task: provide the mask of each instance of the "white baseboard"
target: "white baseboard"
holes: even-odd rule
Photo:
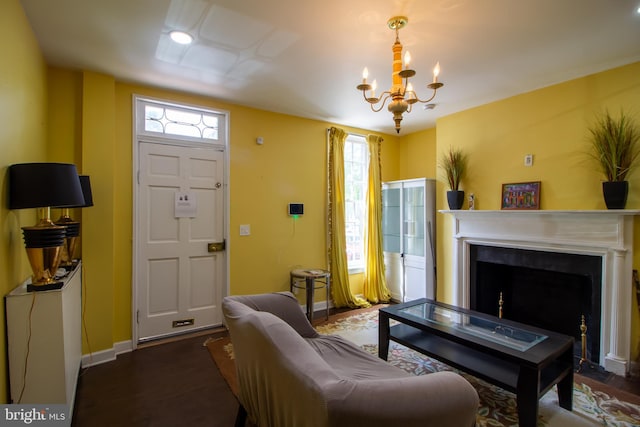
[[[313,305],[314,312],[326,310],[327,304],[326,306],[326,301],[320,301],[318,302],[314,302],[314,307]],[[360,299],[367,300],[366,299],[363,294],[356,294],[355,297]],[[333,301],[330,297],[329,303],[329,307],[330,309],[335,307],[333,303]],[[306,305],[302,305],[302,307],[305,311],[306,313]]]
[[[83,368],[97,365],[116,360],[117,356],[124,353],[130,352],[134,349],[131,340],[126,341],[118,342],[110,349],[83,355],[81,361],[81,365]]]
[[[313,307],[314,312],[320,311],[324,311],[328,308],[327,307],[326,301],[323,301],[319,302],[314,302]],[[332,301],[330,301],[329,305],[329,309],[333,308],[333,306],[334,306]],[[302,306],[306,311],[306,305]]]

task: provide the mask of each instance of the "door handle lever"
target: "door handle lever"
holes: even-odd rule
[[[226,247],[225,241],[224,240],[220,242],[212,242],[207,244],[207,248],[209,253],[215,252],[224,251]]]

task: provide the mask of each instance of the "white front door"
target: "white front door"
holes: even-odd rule
[[[137,209],[136,279],[137,295],[137,339],[141,341],[222,324],[220,303],[225,282],[226,254],[224,248],[224,152],[214,148],[199,148],[143,142],[139,144],[139,166]]]

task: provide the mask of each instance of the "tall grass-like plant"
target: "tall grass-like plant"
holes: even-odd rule
[[[640,153],[640,131],[630,117],[621,111],[619,118],[613,118],[608,111],[603,114],[589,130],[591,137],[591,156],[598,162],[600,169],[607,181],[625,181],[628,175],[637,164],[638,157]]]
[[[457,149],[450,147],[448,152],[445,152],[442,157],[440,162],[440,166],[443,170],[450,189],[452,191],[458,191],[460,183],[464,177],[467,169],[467,156],[461,149]]]

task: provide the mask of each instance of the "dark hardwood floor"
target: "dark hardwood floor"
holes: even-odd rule
[[[78,382],[72,427],[144,427],[148,426],[223,427],[233,426],[238,407],[238,403],[218,370],[207,349],[203,344],[208,337],[222,336],[226,331],[219,331],[196,336],[190,336],[140,348],[133,352],[120,355],[117,360],[82,370]],[[613,375],[602,381],[609,385],[640,396],[640,377],[626,378]],[[320,318],[325,313],[317,313]]]
[[[77,427],[138,427],[147,426],[224,427],[233,426],[238,407],[238,403],[214,363],[207,349],[203,344],[207,337],[219,335],[213,333],[145,347],[130,353],[119,355],[115,361],[83,369],[78,380],[72,426]]]

